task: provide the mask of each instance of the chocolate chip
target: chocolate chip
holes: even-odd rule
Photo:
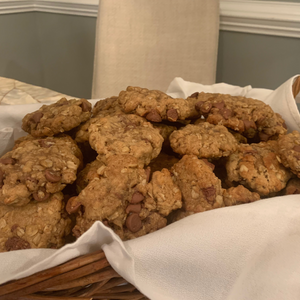
[[[142,223],[140,218],[138,214],[137,213],[133,213],[129,215],[126,220],[126,226],[130,231],[134,233],[138,231],[142,228]]]
[[[151,169],[152,168],[148,167],[145,169],[146,177],[146,181],[149,182],[150,180],[151,173]]]
[[[215,108],[219,108],[217,109],[221,110],[224,108],[225,108],[225,103],[223,102],[216,102],[218,103],[213,103],[213,105],[211,105]]]
[[[205,114],[209,113],[212,107],[212,104],[210,103],[204,103],[201,107],[201,111],[204,115]]]
[[[141,204],[131,204],[129,205],[128,205],[126,209],[126,213],[129,214],[130,212],[135,213],[140,213],[142,206],[141,208]]]
[[[297,152],[300,152],[300,145],[297,145],[293,147],[293,150]]]
[[[215,187],[211,186],[212,187],[203,188],[202,191],[205,198],[209,201],[214,201],[215,197],[216,191]]]
[[[26,249],[30,249],[31,247],[29,243],[25,240],[19,237],[12,237],[8,239],[7,240],[5,243],[5,247],[7,251],[17,250]]]
[[[14,224],[11,228],[11,232],[13,232],[20,226],[18,224]]]
[[[144,200],[145,196],[144,198],[143,194],[137,191],[135,191],[132,196],[132,198],[130,202],[131,203],[136,204]]]
[[[200,101],[195,104],[195,109],[200,112],[201,112],[201,109],[202,105],[206,102]]]
[[[34,122],[35,123],[39,123],[42,117],[43,117],[43,113],[38,111],[37,112],[33,114],[30,118],[30,120]]]
[[[249,130],[251,128],[257,129],[255,122],[252,120],[243,120],[244,124],[245,130]]]
[[[10,165],[8,164],[13,165],[16,163],[16,160],[12,158],[2,158],[1,160],[0,158],[0,163],[6,165]]]
[[[261,141],[267,141],[270,137],[271,136],[262,132],[259,132],[259,137]]]
[[[83,112],[87,112],[91,111],[91,106],[89,102],[82,100],[82,104],[81,102],[80,107],[81,107]]]
[[[283,122],[282,125],[286,130],[287,128],[287,126],[285,122]]]
[[[176,109],[169,109],[167,112],[167,119],[172,122],[176,122],[178,118],[178,113]]]
[[[43,187],[41,187],[38,191],[32,194],[33,198],[37,201],[46,201],[50,196],[50,194],[46,192],[45,188]]]
[[[154,109],[153,109],[147,114],[146,114],[145,118],[150,121],[155,122],[161,122],[162,120],[162,119],[159,113]]]
[[[228,119],[232,116],[232,110],[228,109],[229,108],[224,108],[224,109],[220,111],[221,115],[227,120]]]
[[[46,170],[45,172],[45,176],[46,180],[52,183],[55,183],[60,181],[62,177],[61,176],[58,172],[55,172],[51,170]]]
[[[70,214],[77,213],[79,210],[82,204],[82,203],[77,201],[77,197],[75,196],[73,197],[71,197],[68,201],[66,205],[66,211]]]
[[[202,159],[202,161],[204,161],[213,171],[215,169],[215,165],[211,163],[206,159]]]
[[[192,94],[187,98],[197,98],[199,94],[199,92],[196,92]]]

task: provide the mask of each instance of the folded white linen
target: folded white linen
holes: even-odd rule
[[[146,236],[124,242],[100,222],[96,222],[89,230],[74,243],[57,250],[42,249],[17,251],[0,254],[0,283],[30,275],[40,270],[47,269],[77,256],[103,248],[109,262],[118,273],[134,285],[150,299],[164,300],[189,299],[255,300],[300,299],[300,195],[292,195],[261,200],[253,203],[213,210],[193,215]],[[263,90],[263,100],[285,113],[287,118],[292,118],[290,109],[292,100],[291,86],[295,76],[274,91]],[[16,122],[10,121],[10,127],[20,130],[20,119],[28,111],[39,108],[31,104],[30,108],[22,106],[21,110],[16,110],[5,111],[6,107],[0,110],[0,134],[8,125],[2,121],[11,118]],[[168,92],[174,96],[176,82],[181,82],[180,90],[176,97],[185,97],[196,91],[200,91],[199,86],[194,90],[185,87],[191,84],[176,78],[171,84]],[[250,87],[242,88],[221,84],[222,92],[238,95],[260,94]],[[291,129],[299,129],[296,121],[286,122]],[[290,103],[285,106],[276,105],[275,94],[279,97],[277,101]],[[213,85],[209,91],[218,92],[217,85]],[[0,135],[0,149],[5,144]]]

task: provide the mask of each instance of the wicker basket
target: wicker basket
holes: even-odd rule
[[[124,279],[112,268],[107,260],[103,251],[99,251],[94,253],[81,256],[63,264],[15,281],[10,282],[0,286],[0,300],[55,300],[71,300],[80,299],[84,300],[97,299],[128,299],[133,300],[148,299],[133,286]],[[292,89],[294,97],[300,92],[300,75],[295,81]]]

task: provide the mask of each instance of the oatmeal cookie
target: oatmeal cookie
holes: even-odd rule
[[[68,213],[77,212],[77,219],[75,228],[73,230],[74,236],[79,236],[89,229],[95,221],[99,220],[107,223],[111,227],[115,227],[122,229],[126,221],[126,209],[129,204],[138,204],[144,199],[147,191],[147,173],[139,164],[138,160],[134,157],[130,155],[115,155],[107,158],[106,165],[98,172],[98,176],[91,180],[86,187],[82,190],[78,196],[69,200],[67,206]],[[84,208],[83,212],[81,207]]]
[[[148,120],[154,122],[160,122],[163,120],[167,120],[173,122],[180,120],[184,120],[199,115],[195,108],[193,101],[188,101],[184,99],[174,99],[169,96],[161,91],[153,90],[149,90],[145,88],[135,87],[129,86],[125,91],[121,91],[119,95],[119,103],[125,113],[134,113],[140,116],[144,117]]]
[[[229,180],[240,183],[241,184],[262,196],[267,196],[271,193],[277,192],[285,188],[287,182],[292,176],[291,172],[282,165],[278,153],[278,145],[277,141],[270,141],[266,142],[261,142],[258,144],[253,144],[249,145],[245,144],[241,144],[236,152],[230,155],[226,164],[226,168]]]
[[[195,155],[199,158],[211,158],[216,159],[225,156],[227,156],[233,152],[237,149],[238,144],[236,140],[231,133],[228,132],[227,128],[221,125],[213,125],[207,122],[196,125],[188,125],[179,130],[174,131],[170,136],[170,143],[173,151],[182,155],[188,154],[191,155]]]
[[[260,200],[260,195],[257,193],[249,191],[249,190],[242,185],[238,185],[237,187],[232,187],[228,189],[225,189],[223,193],[223,198],[225,206],[229,206],[247,203],[253,202],[259,200]]]
[[[42,139],[25,140],[17,144],[14,149],[0,158],[0,204],[19,206],[26,205],[30,200],[43,201],[48,199],[51,194],[58,192],[64,189],[67,184],[73,183],[76,179],[77,170],[81,165],[82,156],[80,150],[75,143],[68,135],[57,137],[49,137]]]
[[[107,157],[118,154],[129,154],[134,156],[139,159],[141,164],[148,165],[152,159],[158,156],[162,147],[163,139],[157,129],[153,128],[152,124],[146,121],[141,117],[134,115],[116,115],[114,116],[109,116],[101,118],[95,123],[90,125],[89,130],[89,141],[91,146],[100,155]]]
[[[299,177],[300,177],[300,133],[297,131],[292,131],[294,132],[282,136],[278,139],[279,151],[280,160],[284,166],[290,169],[293,173]]]
[[[77,99],[67,100],[64,98],[55,103],[48,105],[44,105],[38,110],[34,112],[28,114],[23,118],[22,123],[22,129],[30,134],[35,137],[39,137],[52,136],[60,133],[69,131],[89,119],[91,115],[91,105],[88,101],[84,99],[76,100]]]
[[[39,202],[33,202],[21,207],[13,207],[4,205],[0,205],[0,252],[24,249],[37,248],[61,248],[65,243],[65,237],[71,232],[71,221],[64,209],[63,197],[62,193],[54,193],[47,201]]]
[[[81,192],[78,197],[71,198],[68,202],[67,207],[67,211],[77,213],[77,223],[73,230],[75,235],[79,236],[91,227],[94,222],[98,220],[110,227],[123,239],[130,239],[156,230],[165,226],[167,222],[164,217],[173,210],[181,207],[181,194],[179,189],[174,183],[168,170],[162,170],[162,172],[155,172],[152,179],[149,183],[149,173],[138,165],[138,160],[132,156],[128,155],[110,156],[106,161],[106,165],[99,168],[96,174],[90,176],[94,177]],[[83,211],[80,207],[84,207]]]
[[[196,213],[224,206],[223,199],[223,191],[221,186],[221,182],[215,175],[210,165],[204,160],[199,159],[194,155],[185,155],[181,160],[172,167],[171,172],[174,177],[174,181],[178,186],[182,194],[183,204],[183,211]]]
[[[226,94],[215,94],[201,92],[203,93],[195,93],[188,98],[191,101],[195,103],[195,107],[198,112],[205,117],[207,122],[214,124],[219,124],[232,129],[240,133],[248,138],[254,138],[255,136],[259,136],[260,141],[266,141],[270,139],[275,139],[287,132],[286,126],[284,121],[280,115],[274,112],[270,106],[259,100],[237,96],[233,96]]]

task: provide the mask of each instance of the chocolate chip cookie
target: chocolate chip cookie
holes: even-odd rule
[[[300,133],[297,131],[292,131],[294,132],[282,136],[278,139],[279,151],[280,160],[285,167],[290,168],[293,173],[300,177]]]
[[[101,165],[96,174],[89,173],[90,177],[94,177],[81,192],[78,197],[71,198],[67,205],[67,211],[77,213],[77,223],[73,230],[75,235],[79,236],[84,232],[98,219],[111,228],[124,240],[130,239],[151,232],[165,226],[167,222],[164,217],[174,210],[182,206],[180,189],[174,183],[168,170],[164,170],[154,173],[151,182],[148,183],[149,179],[149,175],[147,171],[139,166],[137,159],[129,155],[117,155],[108,157],[105,166]]]
[[[71,221],[64,209],[63,197],[62,193],[56,193],[51,195],[47,201],[39,202],[33,202],[21,207],[15,207],[3,205],[0,205],[0,252],[34,248],[59,248],[65,244],[65,237],[71,232]]]
[[[227,156],[233,152],[237,149],[238,144],[236,140],[231,133],[228,132],[227,128],[222,125],[213,125],[207,122],[206,122],[195,125],[191,124],[173,132],[170,136],[170,144],[174,152],[178,153],[182,155],[188,154],[191,155],[195,155],[199,158],[208,158],[217,159],[224,156]]]
[[[287,182],[293,174],[281,164],[278,152],[278,145],[277,141],[270,141],[268,142],[262,142],[258,144],[253,144],[249,145],[245,144],[241,144],[236,152],[230,155],[226,164],[227,174],[229,180],[241,184],[262,196],[267,196],[271,193],[275,193],[285,188]]]
[[[179,120],[183,120],[194,117],[198,115],[193,102],[178,98],[179,99],[174,99],[169,96],[161,91],[153,90],[149,90],[145,88],[135,87],[129,86],[125,91],[121,91],[119,95],[119,103],[125,113],[134,113],[140,116],[144,117],[148,120],[154,122],[160,122],[163,120],[167,120],[171,122],[175,122]]]
[[[181,160],[172,167],[171,172],[174,177],[174,181],[178,186],[182,194],[183,204],[183,211],[194,213],[201,212],[212,209],[222,207],[224,206],[223,199],[223,191],[221,186],[221,182],[215,175],[210,165],[204,160],[198,159],[198,157],[194,155],[185,155]]]
[[[25,140],[16,144],[15,148],[0,158],[0,203],[7,205],[21,206],[26,204],[30,201],[45,201],[49,199],[51,194],[58,192],[64,189],[67,184],[73,183],[76,179],[77,169],[81,166],[82,154],[74,141],[68,135],[64,135],[59,137],[49,137],[42,139],[33,139]]]
[[[88,101],[84,99],[76,100],[77,99],[67,100],[64,98],[55,103],[48,105],[44,105],[38,110],[34,112],[28,114],[23,118],[22,123],[22,129],[30,134],[35,137],[43,137],[56,135],[56,134],[69,131],[89,119],[91,115],[91,105]]]
[[[135,115],[125,115],[108,116],[99,119],[96,123],[90,125],[89,130],[89,141],[91,146],[99,155],[107,157],[118,154],[129,154],[139,159],[140,163],[144,165],[149,164],[152,159],[158,156],[162,147],[163,139],[157,129],[153,128],[152,124],[148,122],[143,118]]]
[[[257,193],[249,191],[249,190],[242,185],[238,185],[237,187],[232,187],[228,189],[225,189],[223,193],[223,198],[225,206],[229,206],[247,203],[253,202],[259,200],[260,200],[260,195]]]
[[[240,133],[248,138],[253,138],[258,137],[260,141],[266,141],[270,139],[275,139],[287,132],[285,123],[281,116],[273,111],[270,106],[259,100],[237,96],[233,96],[225,94],[202,93],[195,93],[188,98],[191,101],[195,103],[195,108],[201,115],[205,117],[207,122],[214,124],[219,124],[232,129]]]

